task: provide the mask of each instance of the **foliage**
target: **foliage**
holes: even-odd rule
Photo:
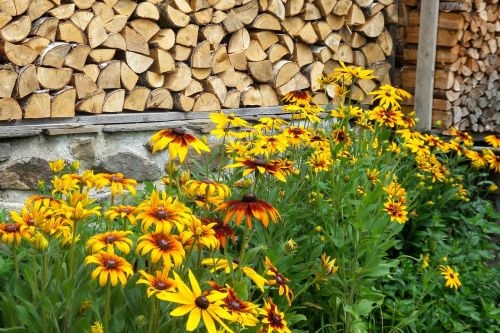
[[[0,282],[0,332],[154,332],[192,330],[255,332],[305,332],[429,331],[485,329],[493,332],[498,326],[496,271],[487,264],[496,248],[487,236],[497,232],[491,207],[478,196],[488,183],[477,181],[466,159],[477,169],[489,168],[498,172],[498,159],[491,151],[480,153],[466,148],[472,143],[469,134],[455,130],[451,141],[413,130],[414,118],[401,112],[400,102],[409,94],[386,84],[372,94],[378,105],[366,111],[353,102],[350,87],[357,80],[373,80],[372,71],[343,66],[321,81],[325,88],[337,92],[335,109],[318,107],[306,92],[292,92],[285,97],[284,111],[288,119],[262,118],[255,125],[235,116],[216,112],[210,116],[217,128],[212,132],[223,143],[200,159],[185,157],[191,147],[200,154],[210,151],[207,138],[198,138],[182,128],[160,130],[149,140],[153,153],[169,149],[163,185],[148,183],[141,188],[136,181],[119,174],[94,174],[91,170],[80,172],[78,163],[55,161],[49,165],[55,176],[50,184],[40,183],[40,195],[30,197],[22,211],[1,215]],[[428,267],[422,269],[419,255],[429,255]],[[444,276],[454,283],[456,291],[445,287]],[[441,277],[438,265],[451,266]]]

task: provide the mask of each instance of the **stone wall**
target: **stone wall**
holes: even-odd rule
[[[165,128],[184,127],[198,134],[208,134],[212,128],[207,112],[190,113],[170,112],[168,113],[151,113],[131,114],[128,118],[108,116],[80,116],[72,119],[34,123],[33,121],[17,122],[16,126],[0,125],[0,208],[18,208],[26,197],[34,193],[39,179],[50,181],[52,174],[48,165],[48,161],[59,159],[70,161],[80,161],[82,170],[93,169],[97,172],[119,172],[138,181],[159,180],[164,174],[164,167],[167,156],[165,151],[152,156],[147,147],[148,141],[155,131]],[[281,108],[257,108],[259,109],[229,110],[248,120],[256,120],[259,116],[279,114]],[[210,142],[214,143],[214,138],[209,138]]]

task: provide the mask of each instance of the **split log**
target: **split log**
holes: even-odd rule
[[[76,89],[72,87],[67,87],[55,93],[51,97],[51,107],[50,105],[51,113],[50,117],[55,118],[70,117],[74,117],[75,113]]]

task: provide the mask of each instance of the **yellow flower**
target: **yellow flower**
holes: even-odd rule
[[[260,159],[248,158],[242,158],[238,157],[234,159],[236,163],[230,164],[224,167],[225,168],[247,167],[243,172],[243,176],[245,176],[252,172],[257,172],[257,171],[261,174],[267,173],[275,177],[281,181],[286,182],[285,176],[280,168],[280,165],[271,160],[269,161],[265,161]]]
[[[109,277],[111,285],[113,287],[117,285],[119,281],[124,287],[128,277],[134,275],[132,265],[123,258],[118,256],[113,253],[108,253],[101,251],[101,252],[86,257],[85,262],[86,265],[92,264],[96,264],[97,266],[92,272],[91,276],[94,281],[98,276],[100,286],[105,286]]]
[[[267,269],[266,274],[271,275],[275,279],[269,279],[267,282],[268,285],[278,285],[278,292],[280,296],[285,295],[289,305],[291,305],[293,296],[293,292],[288,284],[290,280],[283,276],[271,262],[269,258],[266,255],[265,261]]]
[[[484,137],[485,142],[489,144],[490,145],[495,148],[499,148],[500,146],[500,138],[493,134],[494,135],[489,135]]]
[[[136,195],[135,187],[137,186],[137,181],[133,179],[126,179],[123,174],[119,173],[113,174],[106,174],[103,173],[95,175],[96,179],[95,182],[98,183],[100,187],[105,186],[110,186],[112,195],[114,196],[117,194],[123,195],[124,188],[126,188],[132,195]]]
[[[367,176],[369,180],[373,185],[376,185],[381,182],[380,181],[378,177],[379,175],[379,171],[376,169],[368,169],[367,172]]]
[[[182,261],[185,256],[185,251],[178,237],[180,236],[172,235],[164,231],[162,232],[152,233],[141,236],[138,240],[137,245],[136,252],[141,254],[143,256],[150,252],[151,260],[153,263],[157,263],[161,258],[164,266],[170,269],[173,263],[176,267],[181,266]]]
[[[287,323],[284,318],[285,318],[284,313],[279,311],[277,307],[270,298],[266,301],[264,301],[264,309],[259,309],[259,313],[265,317],[262,321],[264,326],[262,332],[271,333],[277,332],[278,333],[292,333],[290,329],[288,328]]]
[[[340,60],[339,62],[341,66],[340,68],[335,68],[334,71],[335,72],[342,76],[346,81],[352,81],[355,79],[363,79],[370,80],[376,78],[373,74],[373,70],[364,70],[360,67],[358,67],[346,66],[344,62]]]
[[[404,125],[403,118],[404,116],[402,112],[394,107],[390,108],[384,108],[380,106],[376,106],[374,109],[368,112],[369,116],[369,119],[377,121],[381,125],[392,128],[398,125]]]
[[[58,178],[60,177],[55,176],[52,181],[53,187],[52,195],[56,195],[54,194],[59,193],[66,195],[67,195],[72,191],[78,190],[80,181],[77,179],[70,178],[66,177]]]
[[[338,270],[338,265],[336,265],[336,258],[332,259],[324,253],[323,254],[321,257],[321,260],[322,266],[324,270],[329,276],[335,274]]]
[[[168,277],[169,273],[169,270],[165,265],[162,271],[156,271],[154,276],[149,274],[143,270],[139,270],[139,274],[143,277],[137,281],[136,284],[145,284],[148,286],[147,291],[147,296],[150,297],[156,294],[162,294],[171,291],[175,291],[177,285],[176,281]]]
[[[484,167],[488,165],[487,161],[484,158],[479,152],[467,149],[464,149],[463,152],[466,157],[471,161],[471,165],[475,168],[479,169]]]
[[[91,253],[97,253],[106,247],[107,253],[114,253],[114,247],[115,247],[124,254],[128,254],[133,243],[131,239],[125,237],[133,232],[129,231],[109,231],[103,233],[92,236],[87,242],[86,244]]]
[[[285,137],[278,135],[272,136],[260,136],[254,144],[254,148],[249,151],[250,154],[257,155],[265,155],[268,159],[270,155],[283,152],[286,150],[288,145]]]
[[[95,321],[93,325],[92,324],[90,333],[104,333],[104,329],[102,324],[98,321]]]
[[[450,266],[448,266],[440,265],[439,268],[446,281],[445,283],[445,287],[454,288],[457,290],[462,284],[458,277],[459,273],[454,271]]]
[[[455,136],[454,141],[458,142],[459,143],[463,141],[464,145],[467,146],[471,146],[473,145],[473,141],[472,137],[469,133],[460,131],[453,127],[450,130],[451,135],[453,135]]]
[[[132,206],[111,206],[104,214],[104,215],[109,221],[113,221],[117,219],[118,217],[121,219],[128,219],[128,221],[133,225],[137,224],[136,223],[136,219],[135,215],[137,211],[137,208]]]
[[[247,152],[248,144],[243,143],[242,141],[237,141],[231,140],[225,145],[226,153],[229,154],[234,154],[238,156],[244,156]]]
[[[331,166],[333,165],[333,161],[330,155],[329,154],[319,153],[315,153],[317,154],[312,154],[309,158],[306,163],[310,166],[314,173],[317,173],[321,171],[329,171]]]
[[[492,184],[488,187],[488,191],[491,192],[496,192],[498,190],[498,186],[497,185],[493,183],[494,184]]]
[[[50,170],[54,173],[58,173],[62,171],[64,168],[66,164],[65,160],[56,160],[49,162],[49,164]]]
[[[165,191],[161,193],[153,191],[149,199],[144,200],[137,208],[139,213],[136,218],[141,220],[141,228],[145,233],[153,224],[155,228],[155,232],[162,232],[162,230],[170,231],[174,225],[177,226],[178,230],[182,231],[189,215],[191,214],[191,210],[178,200],[168,196]]]
[[[11,210],[10,214],[12,221],[19,223],[23,223],[30,227],[37,226],[44,222],[47,217],[52,213],[51,209],[44,205],[42,199],[34,202],[30,200],[30,203],[26,202],[26,206],[21,209],[21,214]]]
[[[296,250],[298,246],[297,247],[297,243],[292,239],[288,239],[290,240],[286,241],[284,247],[286,252],[292,252]]]
[[[399,107],[401,102],[403,98],[411,98],[411,95],[407,92],[401,89],[393,87],[390,85],[386,84],[381,86],[378,90],[371,92],[370,95],[374,95],[374,101],[379,100],[379,106],[386,108],[395,107]]]
[[[384,204],[384,211],[386,211],[390,217],[391,222],[392,221],[396,221],[400,224],[403,224],[408,221],[408,211],[407,213],[405,204],[398,201],[394,201],[390,199],[385,203]]]
[[[231,192],[228,186],[222,183],[216,182],[210,179],[200,181],[196,180],[191,180],[187,181],[185,185],[188,190],[192,195],[203,196],[216,197],[222,199],[231,196]]]
[[[429,265],[430,258],[429,254],[420,254],[421,268],[422,269],[426,269]]]
[[[26,224],[22,223],[2,223],[0,226],[0,233],[1,241],[5,244],[10,246],[14,244],[15,245],[20,245],[23,237],[30,241],[31,237],[31,233],[30,230]]]
[[[185,162],[184,161],[190,146],[192,146],[200,155],[201,151],[210,152],[210,148],[200,140],[194,136],[190,134],[185,130],[181,128],[176,128],[174,129],[167,129],[159,131],[151,137],[152,153],[154,154],[158,151],[165,149],[168,145],[170,159],[173,160],[178,156],[181,163]]]
[[[37,250],[41,252],[46,250],[49,244],[48,240],[44,237],[44,235],[39,232],[36,232],[31,241],[32,241],[32,243]]]
[[[216,236],[215,230],[213,228],[218,224],[215,222],[203,224],[201,220],[194,216],[191,216],[188,221],[187,226],[187,230],[182,236],[182,242],[185,246],[189,246],[193,243],[200,247],[204,246],[211,249],[215,249],[219,247],[219,242]]]
[[[66,219],[75,221],[84,220],[94,215],[97,216],[102,216],[100,211],[101,207],[99,206],[95,206],[88,209],[87,202],[83,201],[77,201],[76,206],[72,206],[65,203],[62,204],[61,208],[57,210],[57,213],[62,215],[66,217]]]
[[[238,117],[233,113],[232,113],[228,116],[222,112],[217,112],[215,113],[211,113],[209,117],[210,117],[211,121],[217,125],[217,128],[240,127],[249,127],[250,125],[247,121],[243,119]]]
[[[223,300],[223,307],[230,313],[232,317],[232,321],[237,323],[244,327],[248,326],[252,327],[257,325],[259,321],[256,316],[257,314],[257,306],[250,302],[246,302],[240,299],[233,288],[226,286],[227,287],[218,286],[215,282],[207,281],[216,291],[227,293],[227,295]]]
[[[259,123],[253,126],[253,128],[259,131],[264,131],[281,130],[282,127],[287,124],[287,121],[281,119],[276,117],[268,118],[269,117],[264,117],[259,119]]]
[[[238,265],[238,262],[233,261],[230,268],[229,262],[225,259],[219,258],[206,258],[201,261],[202,265],[212,267],[209,272],[216,272],[220,270],[224,270],[226,274],[230,274],[231,270],[235,270],[239,267],[243,272],[247,276],[254,282],[261,291],[264,291],[264,287],[267,282],[267,280],[256,272],[251,267]]]
[[[484,150],[483,152],[483,156],[486,161],[488,162],[490,169],[494,171],[496,173],[500,173],[500,158],[497,156],[495,154],[492,150]]]
[[[223,307],[224,302],[222,300],[227,297],[227,293],[223,293],[213,290],[203,293],[193,273],[189,269],[189,277],[191,289],[182,281],[178,275],[174,272],[174,277],[177,284],[178,292],[174,293],[169,292],[165,293],[157,294],[157,297],[162,300],[182,304],[170,312],[172,317],[183,316],[190,313],[186,324],[186,331],[194,331],[202,319],[206,328],[209,333],[216,333],[217,329],[214,320],[220,324],[226,332],[233,332],[221,319],[231,320],[234,318]]]

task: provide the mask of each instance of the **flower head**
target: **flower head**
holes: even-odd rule
[[[173,265],[180,266],[185,255],[184,249],[177,235],[171,235],[163,230],[162,232],[146,234],[140,237],[137,244],[136,252],[141,254],[143,256],[150,252],[151,260],[153,263],[157,263],[161,259],[162,259],[164,266],[169,268]]]
[[[10,246],[15,245],[20,245],[23,237],[30,241],[32,234],[31,236],[30,228],[24,223],[2,223],[0,226],[0,238],[3,243]]]
[[[133,275],[132,265],[123,258],[112,253],[108,253],[101,251],[101,252],[86,257],[85,262],[86,265],[92,264],[96,264],[97,266],[92,272],[91,276],[94,281],[99,276],[99,283],[101,286],[105,286],[109,277],[111,285],[113,287],[117,285],[119,281],[124,287],[128,277]]]
[[[408,215],[405,204],[399,201],[394,201],[390,199],[385,203],[384,204],[384,211],[386,211],[390,217],[390,221],[395,221],[401,224],[403,224],[409,220]]]
[[[227,293],[227,295],[223,300],[223,307],[230,313],[232,317],[232,321],[238,323],[244,327],[248,326],[252,327],[257,325],[259,321],[256,316],[257,314],[257,306],[253,303],[244,301],[240,299],[234,289],[228,286],[225,287],[219,286],[215,283],[211,281],[207,282],[216,290],[222,292]]]
[[[247,121],[243,119],[238,117],[233,113],[229,115],[227,115],[222,112],[213,112],[215,113],[211,113],[209,117],[210,117],[211,121],[217,125],[217,128],[240,127],[249,127],[250,125]]]
[[[222,246],[222,248],[226,248],[228,237],[234,244],[236,238],[234,231],[231,226],[223,222],[220,218],[216,218],[205,217],[201,219],[202,224],[207,225],[211,225],[211,229],[215,231],[215,237],[218,241],[219,246]]]
[[[150,297],[156,294],[160,294],[172,291],[176,291],[177,283],[174,279],[169,278],[169,270],[165,265],[162,271],[156,271],[154,275],[149,274],[143,270],[139,270],[139,274],[143,277],[137,281],[137,284],[145,284],[148,286],[147,291],[147,296]]]
[[[137,194],[135,188],[137,185],[137,181],[133,179],[126,179],[123,174],[119,173],[113,174],[106,174],[102,173],[95,176],[95,182],[99,184],[99,187],[106,186],[110,186],[112,195],[114,196],[118,194],[123,195],[124,187],[133,195]]]
[[[281,181],[286,182],[285,176],[278,166],[272,161],[265,161],[260,159],[246,158],[237,157],[235,159],[236,163],[225,166],[225,168],[245,167],[246,168],[243,172],[243,176],[245,176],[252,172],[258,172],[261,174],[267,173],[275,177]]]
[[[291,305],[293,296],[293,292],[288,284],[290,280],[283,276],[271,262],[267,256],[265,262],[268,270],[267,270],[266,274],[271,276],[274,278],[268,280],[267,284],[272,285],[277,285],[278,287],[279,295],[285,295],[289,305]]]
[[[92,236],[87,242],[87,246],[91,253],[99,253],[102,249],[106,249],[108,253],[114,253],[114,249],[115,247],[124,254],[128,254],[133,243],[133,241],[125,236],[132,234],[132,231],[110,231]]]
[[[458,278],[459,274],[459,273],[455,271],[449,266],[440,265],[439,268],[446,281],[445,286],[446,287],[458,289],[462,284]]]
[[[122,219],[126,219],[133,225],[137,224],[136,223],[136,218],[135,213],[136,215],[137,208],[132,206],[111,206],[104,214],[104,215],[108,220],[113,221],[117,219],[118,218]]]
[[[49,162],[49,165],[50,169],[53,173],[57,173],[61,172],[64,168],[66,164],[65,160],[56,160]]]
[[[168,129],[162,130],[154,134],[151,139],[151,144],[153,145],[152,152],[154,155],[157,151],[165,149],[168,145],[170,159],[173,160],[178,156],[181,163],[185,162],[184,161],[190,146],[192,146],[200,155],[201,151],[210,152],[210,148],[204,143],[193,135],[188,133],[185,129],[179,128],[174,129]]]
[[[490,145],[495,148],[499,148],[500,146],[500,137],[495,136],[497,135],[492,134],[484,137],[485,142],[489,144]]]
[[[245,217],[247,224],[251,229],[252,225],[252,217],[255,217],[258,221],[259,219],[266,228],[269,222],[269,216],[274,223],[277,223],[280,216],[278,210],[265,201],[259,199],[252,193],[248,193],[243,196],[241,200],[232,200],[224,203],[217,207],[216,211],[225,210],[226,214],[224,221],[226,224],[234,215],[236,224],[239,226]]]
[[[182,304],[170,312],[172,317],[183,316],[189,313],[189,317],[186,326],[186,331],[192,331],[196,329],[202,319],[209,333],[216,333],[217,329],[214,320],[220,324],[226,332],[233,332],[221,319],[232,320],[233,316],[223,307],[224,302],[221,300],[227,297],[227,293],[223,293],[215,290],[203,293],[193,273],[189,270],[188,274],[191,286],[191,290],[174,271],[175,280],[177,284],[178,292],[174,293],[172,292],[160,293],[156,296],[162,300]]]
[[[275,333],[273,332],[282,333],[291,333],[291,330],[288,328],[287,323],[284,318],[284,313],[279,311],[277,307],[270,298],[266,301],[264,301],[264,308],[259,310],[260,314],[264,315],[264,319],[261,321],[264,325],[263,332],[270,333]]]
[[[328,257],[324,252],[322,256],[321,255],[321,260],[322,266],[327,275],[331,275],[335,274],[338,270],[339,267],[336,264],[336,260],[335,258],[332,260],[329,255]]]

